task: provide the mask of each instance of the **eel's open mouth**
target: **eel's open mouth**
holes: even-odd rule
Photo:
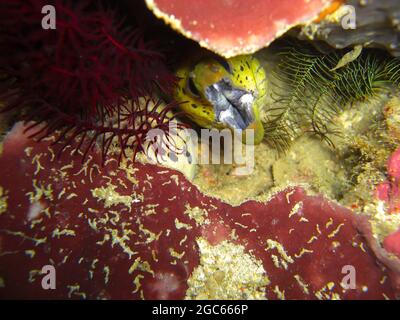
[[[229,80],[223,79],[206,88],[205,95],[208,101],[213,105],[217,121],[221,122],[235,130],[244,130],[255,121],[255,116],[253,110],[254,94],[245,90],[233,87]]]

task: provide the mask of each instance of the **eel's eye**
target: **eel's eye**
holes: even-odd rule
[[[217,60],[221,65],[228,73],[232,74],[232,70],[230,65],[228,61],[222,58],[219,58],[218,56]]]
[[[198,98],[200,97],[200,94],[193,81],[192,77],[189,76],[187,81],[186,88],[190,93],[192,95]]]

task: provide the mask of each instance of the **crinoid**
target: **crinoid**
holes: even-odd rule
[[[392,57],[382,51],[364,50],[358,58],[339,68],[335,68],[347,51],[333,51],[328,54],[321,53],[309,44],[293,40],[289,40],[280,47],[279,57],[280,61],[274,73],[275,85],[273,96],[275,103],[273,107],[268,109],[268,118],[266,124],[266,140],[274,145],[280,150],[286,150],[294,138],[303,132],[309,132],[321,138],[333,146],[330,136],[341,134],[335,129],[334,120],[337,115],[357,101],[371,98],[381,91],[386,90],[394,86],[400,87],[400,60]]]
[[[117,9],[96,0],[79,1],[57,0],[52,2],[56,11],[56,29],[43,29],[41,23],[43,18],[42,9],[48,2],[43,0],[3,0],[0,5],[0,66],[1,84],[0,99],[5,105],[2,111],[17,110],[24,121],[33,123],[28,126],[31,136],[40,140],[49,135],[57,135],[57,142],[66,146],[75,144],[76,150],[81,152],[84,158],[88,152],[95,144],[99,145],[104,161],[112,144],[118,144],[121,150],[119,160],[125,155],[125,148],[132,148],[134,156],[144,150],[146,133],[153,128],[165,130],[170,119],[168,112],[174,104],[163,106],[156,98],[157,93],[169,93],[175,84],[175,76],[167,69],[163,54],[159,52],[156,42],[146,41],[139,26],[134,26],[119,17]],[[144,103],[142,97],[147,97]]]

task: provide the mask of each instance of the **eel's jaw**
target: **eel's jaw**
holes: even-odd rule
[[[255,145],[259,144],[263,141],[264,137],[264,127],[261,121],[259,120],[255,120],[257,121],[252,122],[246,130],[244,131],[243,136],[243,142],[247,144],[250,144],[250,142],[248,143],[246,138],[246,134],[248,130],[253,130],[254,134],[253,138],[254,140],[253,144]]]
[[[254,144],[257,144],[261,142],[264,134],[264,129],[260,121],[256,119],[257,117],[254,110],[254,103],[255,97],[253,93],[245,90],[233,87],[230,82],[223,78],[222,80],[206,88],[205,95],[208,101],[213,105],[217,121],[222,123],[234,130],[241,131],[254,130]]]

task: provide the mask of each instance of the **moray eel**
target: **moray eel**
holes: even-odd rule
[[[259,144],[263,139],[264,131],[259,112],[266,89],[265,83],[266,75],[264,69],[255,57],[247,55],[231,58],[226,60],[219,57],[206,57],[195,62],[189,61],[178,69],[177,74],[179,81],[175,91],[175,99],[182,102],[179,107],[189,118],[201,127],[221,129],[228,128],[239,131],[245,135],[248,128],[254,130],[254,144]],[[244,135],[243,141],[247,141]]]

